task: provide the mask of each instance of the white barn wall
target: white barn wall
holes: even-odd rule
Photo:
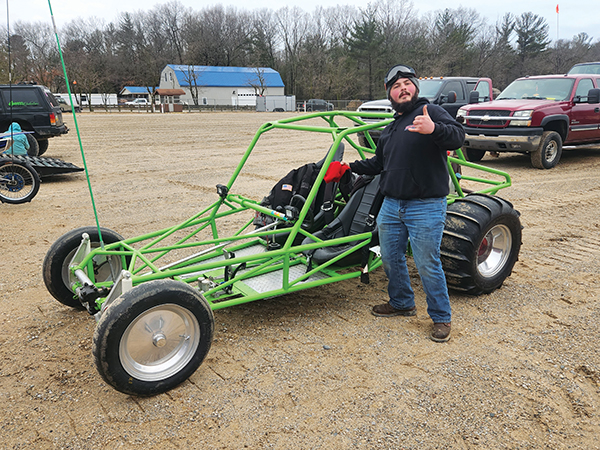
[[[254,89],[246,85],[245,86],[217,87],[198,86],[198,103],[203,104],[202,100],[206,97],[207,105],[256,106],[256,97],[248,94],[254,94]],[[159,89],[181,89],[186,93],[180,97],[180,101],[192,105],[194,104],[189,87],[180,85],[174,71],[171,67],[166,66],[161,73]],[[284,87],[273,87],[265,89],[264,95],[284,95]]]

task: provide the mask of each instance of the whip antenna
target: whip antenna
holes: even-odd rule
[[[99,236],[100,244],[103,250],[104,249],[104,245],[97,212],[95,205],[90,179],[83,148],[75,110],[69,81],[64,60],[57,29],[50,0],[48,2],[54,32],[57,44],[65,81],[70,102],[77,136],[81,155],[86,176],[91,201]]]

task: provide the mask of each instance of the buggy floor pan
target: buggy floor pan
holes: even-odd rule
[[[261,294],[273,291],[283,289],[283,269],[276,269],[276,270],[249,278],[238,281],[234,284],[234,290],[247,293],[249,289],[255,293]],[[267,253],[266,247],[261,244],[256,244],[251,246],[239,249],[235,251],[236,257],[241,257],[260,254]],[[305,264],[299,263],[289,267],[289,283],[293,282],[304,275],[307,269]],[[325,279],[331,276],[322,272],[316,272],[303,281],[299,282],[299,284]],[[224,256],[221,255],[205,261],[203,263],[211,263],[225,260]],[[245,273],[251,270],[250,269],[245,269],[238,271],[241,278]],[[200,273],[190,273],[188,276],[200,275]],[[218,269],[218,272],[222,273],[222,269]]]

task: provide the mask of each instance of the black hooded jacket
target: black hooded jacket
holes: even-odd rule
[[[369,159],[356,161],[350,164],[351,170],[358,174],[375,175],[381,173],[380,186],[381,192],[386,196],[404,200],[424,198],[439,198],[447,196],[449,192],[449,176],[447,168],[447,151],[457,149],[462,146],[465,136],[464,128],[440,106],[430,104],[426,98],[419,98],[413,111],[394,115],[395,120],[386,127],[379,138],[375,156]],[[405,130],[412,124],[415,117],[423,114],[423,105],[427,105],[427,112],[436,126],[431,135],[425,135]]]

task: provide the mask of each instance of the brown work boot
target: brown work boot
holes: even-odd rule
[[[446,342],[450,339],[451,327],[451,323],[434,323],[433,328],[431,335],[431,339],[436,342]]]
[[[382,317],[403,316],[416,316],[416,306],[409,309],[397,309],[392,306],[387,301],[387,303],[376,305],[372,308],[372,314],[376,316]]]

